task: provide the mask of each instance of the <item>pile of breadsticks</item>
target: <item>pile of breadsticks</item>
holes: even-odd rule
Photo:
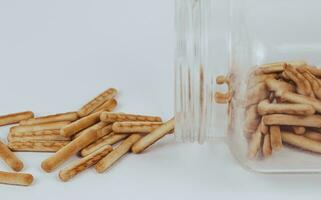
[[[96,171],[100,173],[105,171],[118,160],[129,152],[140,153],[157,141],[174,130],[174,118],[168,121],[163,123],[160,117],[112,112],[117,105],[116,97],[117,89],[110,88],[86,104],[77,112],[71,112],[39,117],[35,118],[33,113],[29,111],[2,116],[0,116],[0,126],[19,123],[17,126],[11,127],[7,138],[8,144],[0,143],[0,156],[15,172],[0,172],[0,183],[19,185],[30,185],[33,181],[32,174],[16,173],[23,169],[23,162],[15,156],[14,151],[27,152],[53,152],[54,154],[42,162],[41,166],[44,171],[51,172],[74,155],[78,155],[82,157],[59,172],[59,178],[63,181],[67,181],[79,173],[90,167],[95,166]]]
[[[265,158],[271,156],[272,152],[281,150],[284,143],[310,152],[321,153],[321,69],[309,65],[303,61],[295,61],[291,62],[281,62],[263,65],[253,70],[250,74],[247,86],[245,119],[244,124],[244,131],[245,135],[249,140],[249,147],[248,154],[249,158],[254,158],[261,154]]]

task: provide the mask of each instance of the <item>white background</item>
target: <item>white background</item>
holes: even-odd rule
[[[94,1],[73,0],[45,1],[40,0],[18,1],[3,1],[0,4],[0,87],[1,95],[0,114],[26,110],[32,110],[39,115],[43,115],[75,110],[92,97],[112,85],[120,90],[118,111],[161,115],[165,120],[173,116],[174,90],[173,58],[174,34],[174,0],[152,1],[148,0]],[[51,154],[47,153],[17,153],[25,164],[24,172],[32,173],[36,179],[31,187],[23,187],[0,185],[0,194],[2,199],[99,199],[214,199],[218,198],[227,199],[286,199],[317,198],[321,193],[321,176],[316,174],[306,175],[263,175],[246,171],[237,164],[223,143],[201,145],[195,144],[176,144],[173,136],[168,136],[141,155],[129,155],[123,158],[104,174],[98,174],[91,168],[65,184],[57,179],[58,170],[50,174],[43,173],[39,164]],[[5,141],[8,128],[1,128],[1,139]],[[11,170],[1,161],[0,169],[6,171]]]

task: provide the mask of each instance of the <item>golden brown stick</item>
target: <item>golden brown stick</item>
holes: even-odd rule
[[[304,66],[298,67],[298,71],[302,72],[303,71],[307,70],[312,74],[315,76],[320,77],[321,77],[321,69],[319,68],[306,65]]]
[[[296,135],[297,134],[301,135],[305,133],[306,131],[305,127],[297,126],[293,126],[293,131]]]
[[[113,88],[110,88],[102,93],[85,105],[78,111],[78,115],[81,117],[84,117],[88,115],[94,111],[97,108],[103,104],[107,101],[114,98],[116,96],[117,92],[117,90]]]
[[[127,153],[128,153],[133,144],[143,137],[139,134],[133,134],[130,136],[115,149],[105,157],[101,160],[95,165],[95,168],[98,173],[102,173],[108,169],[110,167],[118,160]]]
[[[221,104],[225,104],[227,103],[231,100],[232,96],[233,93],[231,92],[221,93],[223,92],[215,92],[214,97],[216,103]]]
[[[23,125],[12,127],[10,130],[10,132],[14,133],[31,132],[40,131],[49,130],[60,129],[66,126],[71,123],[68,121],[64,121],[62,122],[58,122],[48,123],[36,125]]]
[[[246,98],[246,107],[252,105],[256,104],[263,100],[268,98],[269,96],[269,92],[265,83],[266,82],[262,82],[262,83],[257,84],[257,86],[253,87],[247,91]]]
[[[260,129],[261,133],[265,135],[269,133],[269,127],[264,124],[263,120],[261,120],[259,127],[260,125]]]
[[[137,115],[133,114],[118,113],[102,112],[100,117],[101,121],[112,123],[113,122],[131,121],[143,121],[156,122],[160,122],[162,121],[160,117],[154,116]]]
[[[258,112],[260,115],[277,114],[284,114],[303,115],[312,115],[315,113],[315,109],[310,105],[306,104],[292,104],[288,103],[274,104],[269,103],[268,100],[262,100],[258,105]]]
[[[85,117],[78,120],[61,129],[61,135],[66,137],[70,137],[83,130],[99,122],[100,120],[100,114],[103,112],[101,111],[99,112],[97,112]]]
[[[260,122],[260,116],[258,114],[257,109],[257,105],[252,105],[246,110],[245,115],[245,120],[243,128],[244,133],[247,138],[249,138],[251,134],[253,134],[256,130]]]
[[[110,112],[113,111],[118,104],[116,100],[115,99],[111,99],[109,100],[108,100],[103,104],[97,108],[91,113],[93,113],[101,111],[106,111]]]
[[[112,125],[110,125],[103,127],[102,125],[101,128],[97,130],[99,136],[100,135],[102,137],[103,137],[110,134],[112,131]],[[73,140],[74,139],[78,137],[85,132],[87,132],[87,129],[86,129],[82,131],[73,136]]]
[[[300,116],[293,115],[279,114],[278,114],[274,114],[270,115],[265,115],[263,118],[264,123],[267,125],[285,125],[300,126],[315,127],[320,128],[321,126],[321,115]]]
[[[69,141],[72,139],[60,135],[60,129],[55,129],[53,130],[47,130],[31,132],[12,133],[12,132],[9,133],[7,138],[9,142],[18,141],[22,142],[25,141]]]
[[[175,121],[173,117],[172,119],[166,122],[162,125],[156,129],[152,132],[143,137],[143,138],[133,145],[132,150],[133,153],[140,153],[162,138],[170,132],[175,128]]]
[[[23,167],[24,166],[22,161],[17,158],[13,152],[11,152],[9,148],[4,144],[0,141],[0,156],[7,164],[9,166],[15,171],[21,171]]]
[[[251,135],[251,139],[249,143],[248,155],[249,159],[254,159],[256,156],[260,148],[262,138],[262,134],[259,128],[258,127],[255,133]]]
[[[99,123],[89,128],[83,133],[78,137],[62,148],[58,151],[52,156],[42,162],[41,166],[44,171],[49,172],[53,171],[55,169],[60,165],[63,163],[82,149],[103,136],[100,135],[98,130],[102,128],[103,127],[108,125],[108,123],[103,122],[99,122]]]
[[[23,112],[17,113],[1,116],[0,117],[0,126],[8,125],[18,123],[22,120],[24,120],[29,119],[34,117],[34,113],[30,111],[26,111],[28,112]]]
[[[304,71],[302,74],[309,82],[311,84],[313,92],[314,92],[315,96],[319,99],[321,99],[321,88],[319,80],[312,74],[308,71]]]
[[[259,75],[251,74],[248,81],[247,85],[247,89],[249,89],[255,86],[260,83],[267,81],[265,80],[273,79],[277,78],[278,75],[273,73],[274,74],[261,74]]]
[[[164,123],[160,122],[140,122],[137,121],[133,122],[115,122],[112,127],[114,133],[118,134],[135,133],[149,133],[151,132],[162,125]]]
[[[280,96],[284,101],[293,102],[291,103],[296,103],[307,104],[313,106],[316,111],[320,113],[321,113],[321,101],[317,100],[318,99],[313,98],[298,94],[290,92],[285,92]]]
[[[270,135],[271,145],[272,149],[277,151],[281,150],[283,146],[282,141],[281,135],[281,131],[279,126],[270,126]]]
[[[299,148],[317,153],[321,153],[321,142],[320,142],[307,138],[304,136],[297,135],[290,132],[282,132],[282,138],[283,142]]]
[[[33,180],[33,176],[30,174],[20,173],[4,172],[0,171],[0,183],[4,184],[17,185],[24,186],[28,186],[32,184]]]
[[[259,75],[260,74],[278,73],[282,72],[284,69],[286,65],[286,63],[284,62],[278,62],[274,63],[271,63],[262,65],[257,69],[255,70],[255,74]]]
[[[81,172],[94,165],[112,151],[113,148],[109,145],[107,145],[103,147],[89,155],[77,161],[70,166],[65,169],[60,171],[59,176],[60,179],[65,182],[69,180]]]
[[[262,151],[264,158],[267,158],[271,156],[272,154],[272,150],[271,145],[270,136],[271,135],[268,134],[264,135],[263,144]]]
[[[20,121],[20,125],[32,125],[48,123],[57,122],[66,121],[70,121],[70,122],[74,121],[78,119],[78,114],[75,112],[67,112],[69,113],[64,113],[52,115],[41,117],[24,120]]]
[[[103,137],[95,142],[91,144],[85,148],[81,151],[81,156],[84,157],[96,151],[104,146],[108,145],[112,145],[118,143],[118,142],[123,140],[127,138],[130,135],[124,134],[116,134],[112,133],[108,135]]]
[[[21,141],[15,141],[13,142],[9,142],[8,146],[12,151],[21,152],[56,152],[60,149],[65,146],[70,142],[68,141]]]
[[[283,92],[293,92],[295,91],[295,87],[291,84],[287,82],[274,79],[268,79],[264,82],[266,82],[267,87],[269,91],[271,91],[275,92],[276,96],[280,96]]]
[[[304,135],[306,137],[310,139],[315,140],[321,142],[321,134],[318,132],[311,131],[307,131]]]

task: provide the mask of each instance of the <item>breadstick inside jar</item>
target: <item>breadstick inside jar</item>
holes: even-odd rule
[[[308,138],[304,136],[293,134],[295,133],[287,132],[282,132],[282,140],[283,142],[299,148],[317,153],[321,153],[321,142],[311,139]]]

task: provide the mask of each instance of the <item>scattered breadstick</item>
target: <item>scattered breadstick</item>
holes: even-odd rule
[[[111,152],[105,157],[98,162],[95,166],[95,168],[98,173],[102,173],[108,169],[110,167],[118,160],[127,153],[129,152],[134,143],[135,143],[143,137],[139,134],[133,134],[130,136],[125,140],[115,149]]]
[[[310,139],[304,136],[294,134],[290,132],[282,132],[282,138],[283,142],[299,148],[317,153],[321,153],[321,142]]]
[[[321,101],[317,100],[318,99],[313,98],[298,94],[290,92],[285,92],[280,96],[284,101],[293,102],[291,103],[296,103],[307,104],[313,106],[316,111],[320,113],[321,113]]]
[[[306,137],[310,139],[315,140],[321,142],[321,134],[318,132],[311,131],[307,131],[304,135]]]
[[[132,122],[115,122],[112,127],[114,133],[118,134],[119,133],[149,133],[151,132],[162,125],[164,123],[160,122],[141,122],[136,121]]]
[[[272,155],[272,151],[270,138],[270,134],[266,134],[265,136],[264,134],[263,144],[262,151],[264,158],[267,158],[271,156]]]
[[[9,133],[7,138],[9,142],[20,141],[20,142],[27,141],[70,141],[71,139],[72,138],[61,136],[60,133],[60,129],[56,129],[52,130],[46,130],[31,132],[25,132],[13,133],[11,132]]]
[[[246,98],[246,107],[252,105],[256,104],[263,100],[268,98],[269,96],[269,92],[265,83],[266,82],[263,82],[258,84],[254,87],[253,87],[247,91]]]
[[[23,120],[29,119],[34,117],[34,113],[30,111],[26,111],[28,112],[23,112],[17,113],[1,116],[0,117],[0,126],[2,126],[18,123]]]
[[[111,99],[109,100],[108,100],[103,104],[97,108],[91,113],[93,113],[101,111],[106,111],[110,112],[114,110],[118,103],[117,102],[115,99]]]
[[[21,125],[13,127],[10,130],[10,132],[14,133],[31,132],[40,131],[49,130],[60,129],[66,126],[71,123],[68,121],[61,121],[63,122],[58,122],[48,123],[33,125]]]
[[[115,122],[132,121],[142,121],[157,122],[161,122],[162,120],[161,118],[157,116],[153,116],[139,115],[122,113],[118,113],[102,112],[100,116],[101,121],[112,123]]]
[[[66,137],[70,137],[83,130],[99,122],[100,120],[100,115],[102,112],[103,111],[99,111],[88,116],[82,118],[66,126],[61,129],[61,135]]]
[[[253,134],[256,130],[260,122],[260,116],[258,115],[257,108],[259,106],[255,105],[252,105],[246,110],[245,115],[245,119],[243,129],[244,132],[246,137],[249,138],[251,134]]]
[[[306,104],[297,104],[283,103],[277,104],[269,103],[268,100],[262,100],[258,105],[258,112],[260,115],[277,114],[284,114],[303,115],[313,115],[315,112],[315,110],[313,106]]]
[[[20,121],[20,125],[32,125],[48,123],[56,122],[67,121],[71,121],[69,122],[75,121],[79,118],[77,113],[75,112],[67,112],[69,113],[64,113],[52,115],[42,117],[34,118],[29,119]]]
[[[17,185],[24,186],[28,186],[32,184],[33,180],[33,176],[31,174],[19,173],[6,172],[0,171],[0,183],[4,184]]]
[[[104,122],[99,122],[99,123],[89,128],[78,137],[76,138],[67,145],[62,148],[58,151],[52,156],[42,162],[41,166],[43,170],[47,172],[51,172],[68,159],[87,146],[100,138],[104,136],[105,135],[100,135],[99,129],[108,125],[108,123]]]
[[[101,128],[97,130],[98,132],[97,134],[101,136],[101,137],[106,136],[112,133],[112,125],[108,125],[110,126],[104,126],[106,127],[101,126]],[[86,130],[88,129],[86,129],[82,131],[73,136],[73,140],[74,139],[78,137],[82,134],[88,131]]]
[[[294,115],[278,114],[270,114],[272,115],[267,115],[263,116],[263,120],[266,125],[287,125],[298,126],[315,127],[320,128],[321,126],[321,115],[317,115],[301,116]]]
[[[281,135],[281,131],[279,126],[270,126],[270,135],[271,145],[272,149],[277,151],[281,150],[283,146],[282,141]]]
[[[69,141],[14,141],[8,143],[8,147],[13,151],[18,152],[56,152],[69,143]]]
[[[170,132],[175,128],[175,119],[173,118],[162,125],[156,129],[152,132],[143,137],[143,138],[133,145],[132,150],[133,153],[140,153],[166,135]]]
[[[94,165],[112,151],[113,148],[109,145],[107,145],[103,147],[89,155],[77,161],[70,166],[65,169],[60,171],[59,176],[60,179],[65,182],[69,180],[81,172]]]
[[[255,74],[259,75],[260,74],[278,73],[283,71],[286,65],[286,63],[284,62],[275,62],[277,63],[272,63],[261,65],[256,71],[255,69]]]
[[[279,80],[273,79],[267,79],[265,82],[269,91],[272,91],[276,93],[276,96],[280,96],[283,92],[294,92],[295,90],[295,86],[287,82]]]
[[[108,135],[103,137],[82,150],[81,151],[80,153],[82,157],[84,157],[96,151],[104,146],[108,145],[112,145],[117,143],[125,139],[130,135],[126,134],[116,134],[112,133]]]
[[[249,143],[248,155],[249,159],[254,159],[256,156],[260,148],[261,143],[262,139],[262,134],[259,128],[258,127],[255,133],[251,135],[251,139]]]
[[[296,135],[297,134],[301,135],[305,133],[306,131],[305,127],[299,126],[293,126],[293,131]]]
[[[117,90],[113,88],[110,88],[102,93],[85,105],[78,111],[78,115],[81,117],[84,117],[88,115],[94,111],[96,109],[107,101],[114,98],[116,96],[117,92]]]
[[[0,141],[0,156],[8,165],[9,166],[15,171],[21,171],[23,167],[23,162],[17,158],[13,152],[11,152],[9,148],[4,144]]]

